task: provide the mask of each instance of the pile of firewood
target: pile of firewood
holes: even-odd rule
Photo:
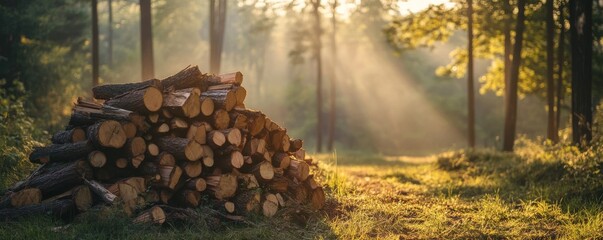
[[[154,79],[137,83],[102,85],[93,88],[94,101],[78,99],[66,129],[53,135],[51,145],[34,149],[29,158],[31,162],[41,164],[29,177],[13,186],[0,202],[0,222],[29,215],[50,212],[59,215],[73,215],[87,210],[96,204],[122,204],[127,214],[137,216],[133,221],[163,223],[169,214],[166,209],[194,208],[200,206],[208,207],[226,216],[241,216],[256,212],[271,217],[282,207],[306,205],[318,210],[325,204],[325,193],[310,173],[311,159],[306,159],[302,140],[290,138],[286,130],[272,121],[261,112],[245,108],[246,89],[241,86],[244,77],[240,72],[215,76],[201,73],[196,66],[187,68],[172,76],[162,80]]]

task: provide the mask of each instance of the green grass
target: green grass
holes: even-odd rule
[[[118,211],[95,211],[83,214],[67,225],[59,220],[41,217],[0,225],[0,239],[250,239],[477,239],[592,239],[603,238],[603,208],[601,204],[602,188],[597,176],[590,174],[587,181],[576,173],[593,173],[585,167],[593,164],[578,164],[583,153],[557,149],[543,151],[539,148],[529,146],[531,150],[518,150],[516,154],[501,153],[489,150],[452,152],[424,158],[388,157],[361,154],[323,155],[313,156],[320,162],[319,179],[327,188],[328,198],[325,210],[305,216],[307,221],[290,221],[292,214],[282,210],[272,219],[255,216],[250,217],[251,225],[228,223],[210,227],[203,221],[164,226],[134,225]]]

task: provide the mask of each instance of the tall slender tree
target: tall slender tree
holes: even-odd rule
[[[217,5],[215,0],[210,0],[210,27],[209,31],[210,41],[210,73],[217,74],[220,72],[221,62],[221,56],[223,48],[224,37],[226,16],[227,2],[226,0],[217,0]]]
[[[468,44],[467,49],[468,53],[467,76],[468,109],[468,141],[469,147],[474,148],[475,146],[475,103],[474,80],[474,68],[473,45],[473,0],[468,0],[468,37]]]
[[[338,0],[333,0],[331,8],[331,24],[332,28],[331,37],[331,42],[332,60],[330,82],[330,107],[329,130],[327,149],[332,152],[334,148],[334,141],[336,129],[335,125],[336,121],[336,81],[337,49],[336,34],[337,24],[336,11],[338,4]]]
[[[140,20],[141,56],[142,74],[141,76],[143,81],[149,79],[154,78],[154,67],[153,44],[151,4],[151,0],[140,0]]]
[[[569,0],[570,18],[571,65],[572,73],[571,83],[572,93],[572,138],[574,144],[587,144],[592,138],[591,125],[592,127],[592,59],[593,45],[592,12],[593,0]]]
[[[515,29],[515,38],[512,57],[512,61],[509,84],[505,87],[505,91],[508,91],[505,101],[505,116],[503,142],[503,151],[513,151],[515,138],[517,118],[518,85],[519,75],[519,70],[521,63],[521,54],[523,42],[523,34],[525,27],[525,10],[526,0],[518,0],[518,14]]]
[[[504,0],[503,4],[504,18],[503,28],[504,34],[504,57],[503,55],[504,61],[504,81],[505,87],[509,85],[510,80],[511,58],[512,47],[511,32],[511,26],[513,19],[513,15],[510,3],[510,0]],[[505,96],[506,99],[509,96]],[[505,93],[506,95],[506,90]]]
[[[99,40],[98,19],[98,13],[97,8],[98,4],[97,0],[92,0],[91,5],[92,3],[92,85],[96,87],[99,83]]]
[[[559,34],[557,50],[557,72],[556,97],[556,123],[557,131],[561,126],[561,108],[565,93],[564,90],[564,84],[563,73],[565,53],[565,37],[566,33],[565,24],[565,17],[564,13],[565,9],[565,4],[563,0],[559,6],[559,15],[558,19],[560,27]]]
[[[113,67],[113,17],[112,0],[108,0],[108,34],[107,38],[108,44],[108,63],[109,67]]]
[[[322,152],[322,129],[323,123],[322,108],[323,104],[322,93],[322,67],[321,50],[322,52],[321,39],[322,34],[321,31],[321,18],[319,9],[320,5],[320,0],[312,0],[311,3],[312,3],[314,20],[314,33],[314,51],[316,60],[317,74],[317,87],[316,91],[317,103],[317,124],[316,128],[317,140],[316,145],[317,143],[316,152]]]
[[[554,27],[555,26],[554,19],[554,5],[553,0],[546,0],[545,6],[546,16],[546,54],[547,58],[546,63],[547,63],[546,76],[546,86],[548,114],[547,117],[547,138],[554,142],[558,141],[557,125],[556,121],[555,108],[555,104],[554,67],[554,44],[554,36],[555,32]]]

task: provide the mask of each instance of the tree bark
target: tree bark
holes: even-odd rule
[[[56,163],[51,166],[47,165],[45,169],[41,170],[40,174],[33,177],[13,191],[18,191],[24,188],[39,188],[44,198],[47,198],[64,192],[74,187],[83,183],[83,178],[89,178],[92,174],[92,169],[86,161],[74,161],[76,162],[60,163]]]
[[[468,53],[467,77],[468,109],[468,144],[470,148],[475,148],[475,104],[474,81],[474,69],[473,46],[473,1],[469,0],[468,3]]]
[[[123,94],[132,91],[150,86],[154,86],[160,90],[162,90],[162,85],[160,80],[155,79],[151,79],[141,82],[132,83],[116,84],[111,84],[96,86],[92,88],[94,98],[107,100]]]
[[[331,40],[332,60],[330,84],[330,110],[329,127],[329,131],[327,147],[328,151],[334,151],[334,146],[336,127],[335,125],[336,121],[336,80],[337,60],[336,25],[337,21],[336,16],[336,9],[338,5],[338,0],[334,0],[332,6],[332,14],[331,19],[332,27]]]
[[[546,48],[547,62],[546,80],[547,88],[547,105],[548,109],[547,122],[547,139],[553,142],[558,142],[557,125],[555,117],[555,97],[554,74],[554,14],[554,5],[553,0],[546,0],[545,7],[546,5]]]
[[[319,10],[320,4],[320,0],[312,0],[313,9],[313,13],[315,20],[314,32],[315,36],[314,45],[314,50],[316,59],[317,75],[317,84],[316,95],[317,99],[316,112],[317,116],[316,137],[317,138],[316,143],[317,144],[316,151],[318,152],[322,152],[322,128],[323,124],[322,109],[323,102],[322,101],[322,76],[321,41],[321,30],[320,23],[321,23]]]
[[[221,57],[223,46],[225,27],[227,0],[219,0],[216,7],[216,0],[210,0],[210,41],[210,73],[214,74],[218,74],[220,71]]]
[[[592,51],[593,47],[592,24],[592,9],[593,1],[589,0],[570,0],[570,22],[571,42],[572,78],[571,82],[572,92],[572,134],[573,144],[580,145],[588,144],[592,139],[592,90]]]
[[[516,34],[515,37],[515,41],[513,49],[513,55],[509,86],[504,90],[508,91],[507,96],[508,96],[505,100],[505,119],[503,145],[503,151],[513,151],[515,138],[517,118],[517,102],[519,73],[521,62],[521,54],[523,42],[523,34],[525,26],[525,10],[526,0],[518,0],[518,15],[515,30]]]
[[[143,81],[145,80],[154,78],[154,66],[153,45],[152,22],[151,0],[140,0],[140,25],[141,57],[141,63],[142,69],[141,76]]]
[[[62,144],[54,144],[43,147],[38,147],[34,148],[34,151],[30,154],[29,159],[32,163],[43,163],[64,162],[68,162],[77,160],[85,157],[94,150],[94,148],[89,141],[79,141],[81,142]]]
[[[55,144],[59,144],[72,143],[86,140],[86,136],[85,132],[82,128],[76,127],[75,128],[68,130],[58,132],[53,135],[51,139],[51,142]]]
[[[558,44],[557,55],[557,82],[556,86],[557,90],[556,107],[556,121],[557,132],[561,125],[561,109],[565,94],[564,89],[564,78],[563,78],[565,54],[565,37],[566,33],[565,26],[565,17],[564,13],[565,9],[565,3],[562,3],[559,7],[559,23],[560,27]]]
[[[153,86],[147,86],[147,87],[128,92],[115,97],[111,99],[106,101],[105,104],[111,106],[128,110],[140,113],[149,113],[158,111],[161,108],[163,101],[162,91],[158,88]]]
[[[98,19],[97,0],[92,0],[92,79],[92,86],[97,86],[99,83],[99,40]]]
[[[108,34],[107,38],[108,44],[108,64],[111,69],[113,66],[113,15],[112,0],[108,0]]]

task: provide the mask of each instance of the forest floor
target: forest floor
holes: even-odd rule
[[[84,214],[68,224],[45,217],[38,217],[0,225],[0,239],[336,239],[493,239],[507,238],[534,239],[563,238],[568,239],[603,238],[603,209],[599,199],[568,194],[573,186],[556,182],[559,165],[543,163],[521,163],[511,155],[487,153],[469,156],[452,154],[427,157],[387,157],[360,155],[349,155],[336,157],[329,155],[314,156],[321,164],[320,175],[328,190],[328,199],[324,210],[311,215],[302,222],[283,221],[284,214],[279,214],[271,219],[255,216],[248,218],[253,224],[224,224],[221,228],[208,230],[208,226],[202,223],[191,223],[175,226],[162,226],[134,225],[119,212],[100,214],[96,213]]]

